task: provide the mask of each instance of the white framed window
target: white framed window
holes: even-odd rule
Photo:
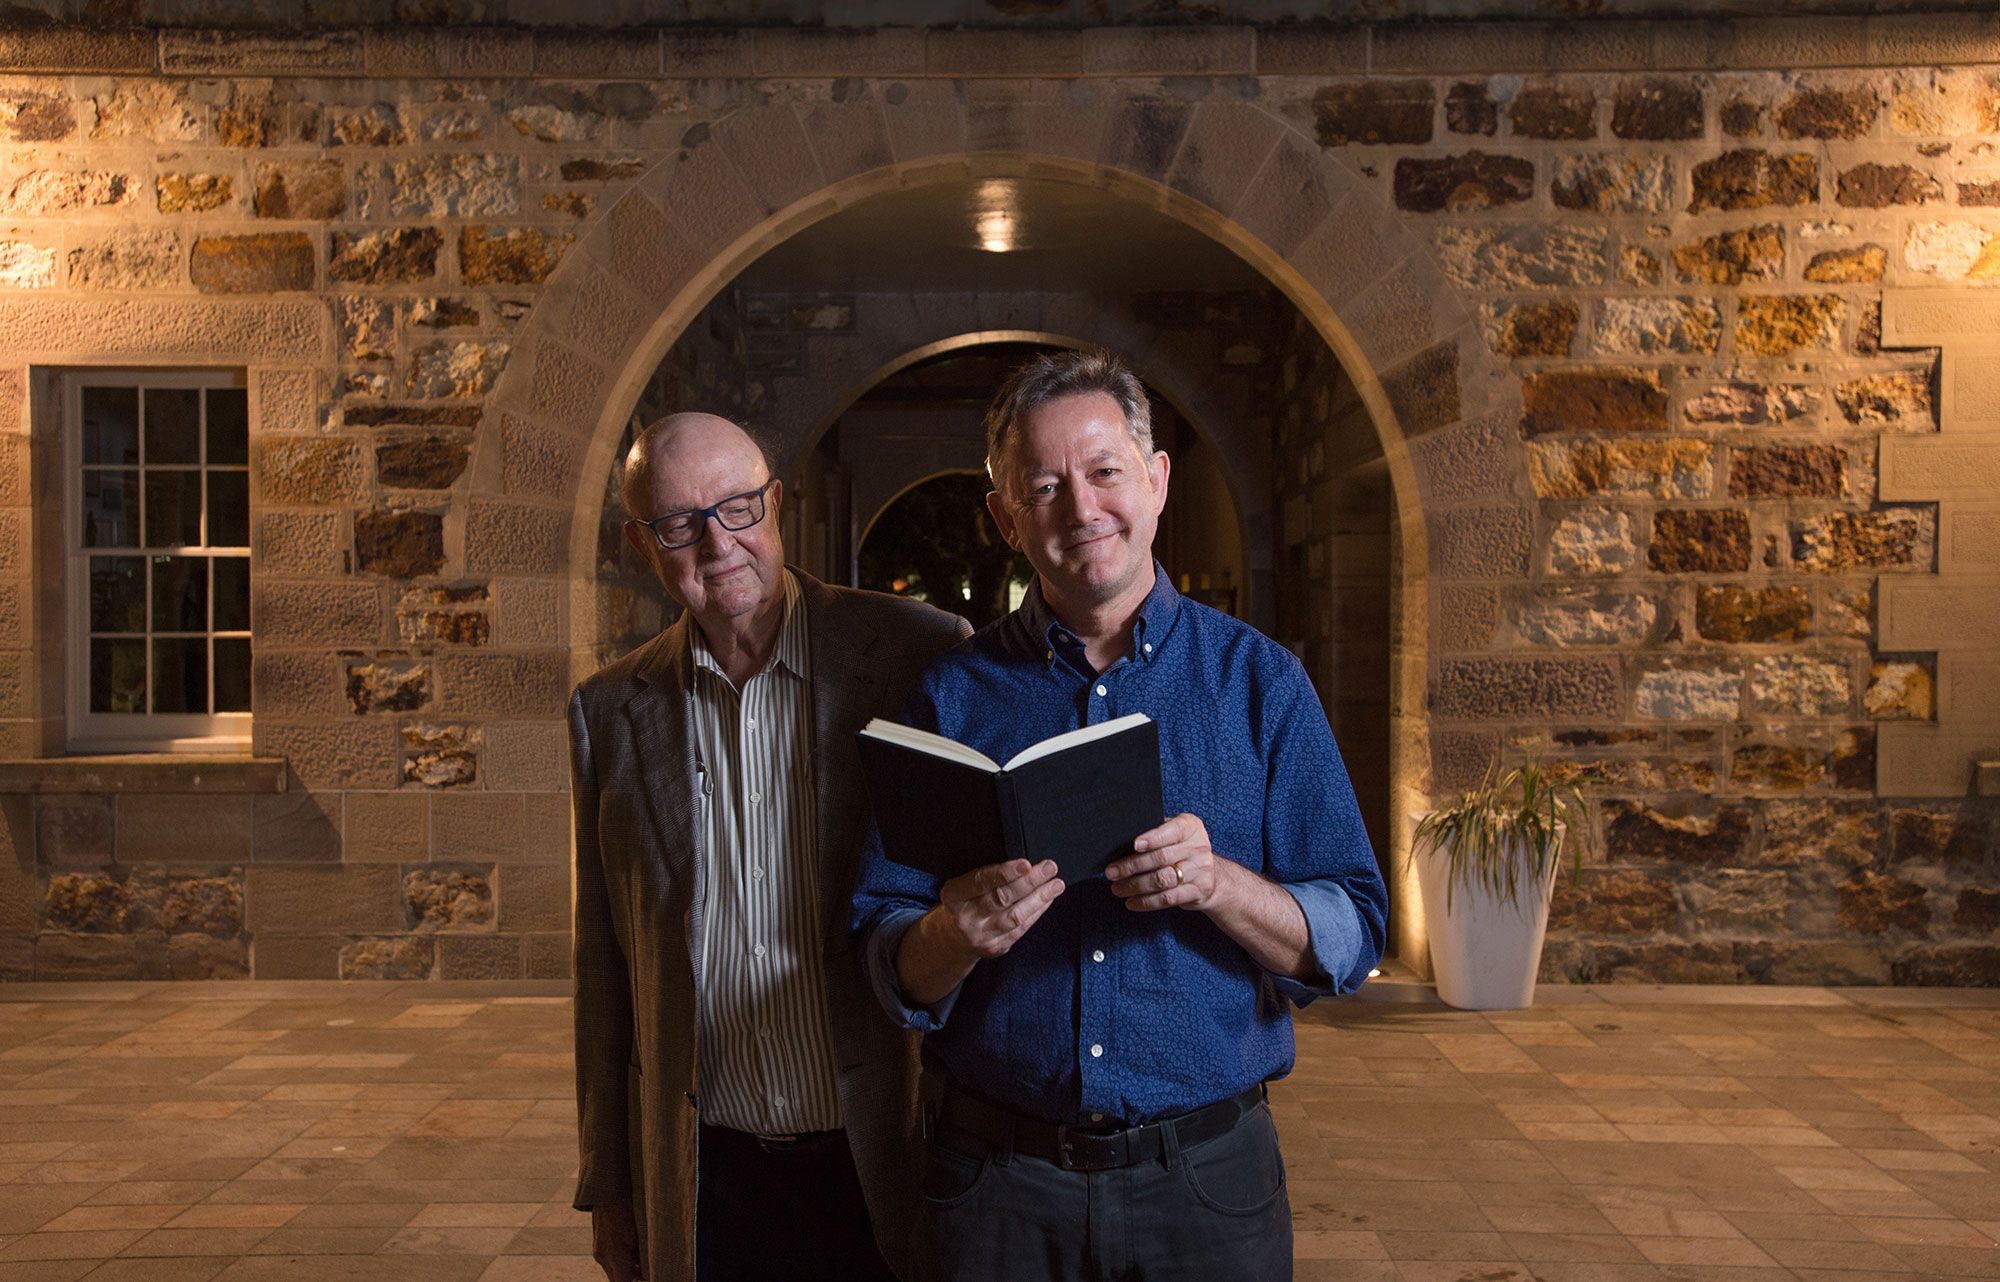
[[[247,751],[250,739],[251,677],[248,415],[244,378],[226,372],[87,371],[65,374],[66,502],[69,748],[73,751]]]

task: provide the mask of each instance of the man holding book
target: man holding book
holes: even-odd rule
[[[912,601],[830,587],[784,565],[777,518],[783,490],[756,446],[737,425],[706,414],[675,414],[648,427],[631,446],[622,475],[628,537],[684,612],[664,633],[581,683],[570,702],[574,816],[575,1023],[581,1169],[575,1205],[592,1213],[594,1253],[610,1281],[805,1277],[886,1281],[906,1264],[916,1166],[910,1036],[884,1018],[848,945],[849,899],[867,813],[854,735],[872,716],[893,712],[923,666],[971,629],[961,619]]]
[[[1292,655],[1240,622],[1180,597],[1150,554],[1170,464],[1152,445],[1145,390],[1115,356],[1072,352],[1039,358],[1014,374],[988,413],[989,507],[1003,535],[1038,571],[1021,608],[933,663],[906,704],[905,720],[1002,760],[1052,735],[1142,712],[1157,722],[1165,821],[1143,832],[1097,876],[1065,884],[1052,860],[995,862],[947,880],[889,860],[872,832],[854,905],[858,945],[883,1006],[924,1038],[924,1063],[942,1085],[930,1105],[918,1263],[939,1280],[1103,1277],[1272,1279],[1291,1276],[1291,1227],[1281,1159],[1262,1084],[1289,1071],[1295,1051],[1286,1004],[1358,987],[1381,955],[1386,897],[1349,783],[1315,692]]]

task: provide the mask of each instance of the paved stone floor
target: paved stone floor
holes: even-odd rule
[[[1533,1010],[1487,1015],[1446,1010],[1414,984],[1372,984],[1367,1000],[1318,1004],[1300,1017],[1300,1068],[1273,1091],[1287,1157],[1300,1278],[1414,1282],[1772,1282],[2000,1276],[2000,992],[1546,987]],[[593,1278],[584,1219],[567,1208],[574,1161],[567,1002],[559,985],[271,984],[0,986],[0,1282],[255,1279],[560,1281]]]

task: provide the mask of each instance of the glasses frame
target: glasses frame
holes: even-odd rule
[[[771,478],[755,489],[730,495],[707,507],[676,510],[648,520],[630,518],[634,523],[648,529],[663,550],[679,550],[699,544],[707,535],[708,521],[712,518],[722,529],[733,533],[752,528],[762,522],[769,513],[767,493],[776,482],[776,478]],[[695,536],[685,542],[669,543],[659,527],[659,523],[683,517],[697,517],[699,522]],[[757,501],[757,513],[752,519],[740,525],[732,525],[723,518],[720,509],[727,504],[754,497]]]

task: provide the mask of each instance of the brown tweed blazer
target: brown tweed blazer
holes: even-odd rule
[[[576,1207],[629,1198],[635,1201],[650,1280],[693,1278],[696,1159],[695,1003],[704,898],[694,797],[691,620],[685,613],[673,627],[578,685],[569,704],[574,806],[573,905],[576,1057],[581,1163]],[[828,586],[796,570],[808,619],[812,665],[813,753],[828,995],[845,1123],[880,1245],[892,1266],[905,1275],[920,1172],[915,1100],[916,1041],[889,1021],[868,986],[850,941],[850,898],[869,812],[853,737],[872,716],[899,719],[904,694],[930,661],[970,631],[964,620],[913,601]]]

